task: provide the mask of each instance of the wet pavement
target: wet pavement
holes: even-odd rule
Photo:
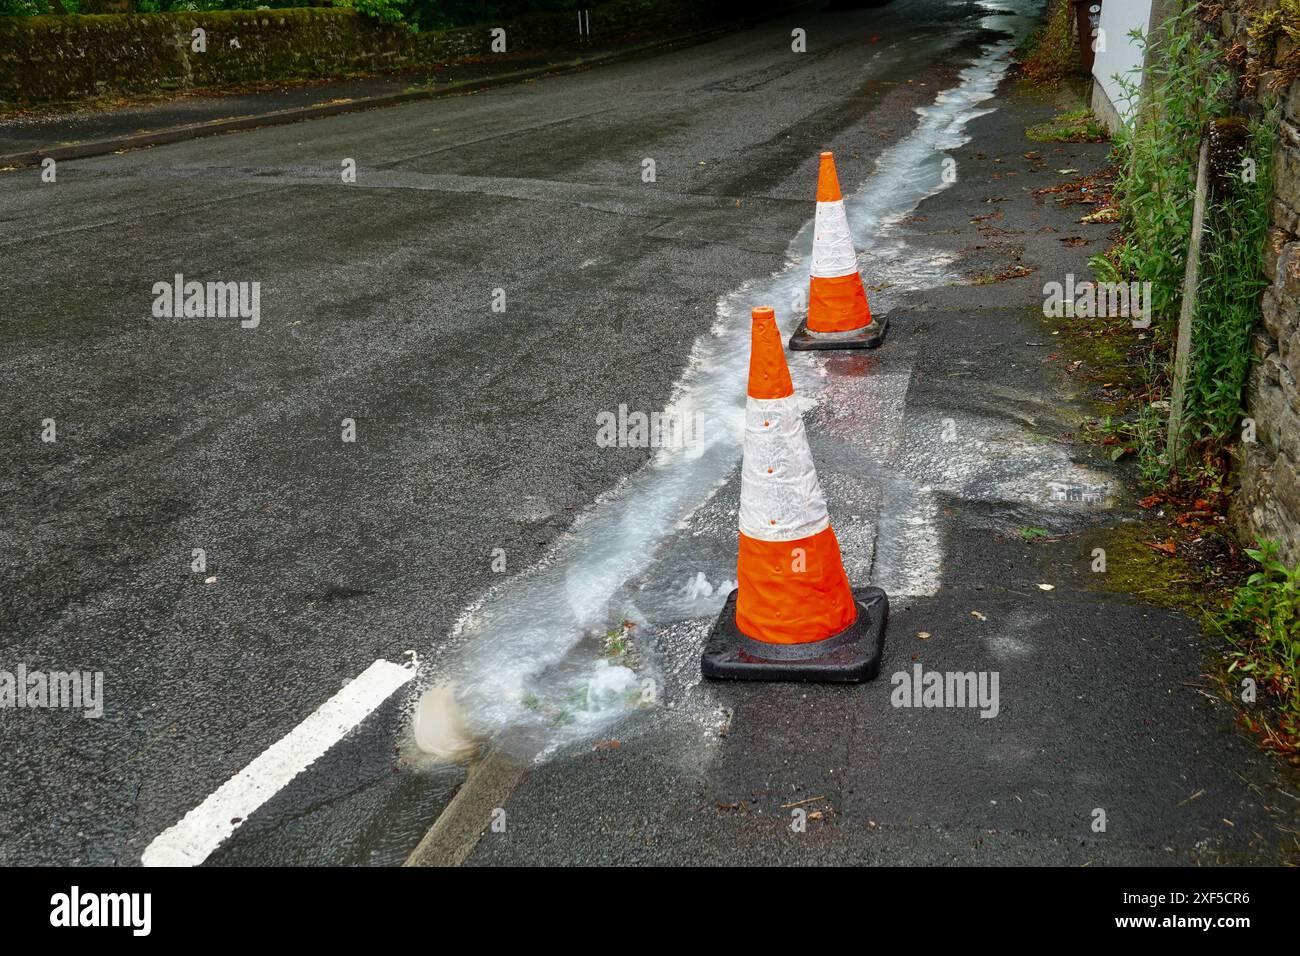
[[[1031,147],[1022,131],[1057,108],[1035,97],[952,98],[996,81],[1017,20],[989,22],[979,5],[917,1],[775,22],[690,49],[516,87],[61,165],[55,187],[31,171],[0,175],[5,235],[4,413],[3,661],[105,672],[105,716],[25,712],[5,721],[0,861],[134,864],[157,837],[374,662],[420,653],[421,675],[260,808],[208,862],[400,864],[464,780],[464,770],[420,758],[406,730],[419,689],[453,678],[474,725],[506,751],[543,755],[505,804],[505,831],[485,833],[469,862],[1237,862],[1275,858],[1296,798],[1223,710],[1192,691],[1206,644],[1187,619],[1092,590],[1081,531],[1123,518],[1123,505],[1058,502],[1058,490],[1120,479],[1058,436],[1075,428],[1084,406],[1046,356],[1042,282],[1080,272],[1107,232],[1028,193],[1102,163],[1105,146]],[[794,301],[820,148],[834,149],[868,285],[893,324],[877,354],[791,357],[816,460],[851,577],[890,589],[894,607],[881,679],[861,688],[701,684],[698,650],[733,573],[739,444],[726,424],[744,393],[743,321],[755,295]],[[261,282],[261,321],[152,318],[152,286],[173,277]],[[913,667],[1000,673],[1000,711],[891,708],[891,675]],[[597,443],[599,414],[673,406],[700,413],[706,445],[676,455]],[[652,705],[592,706],[602,634],[625,617],[638,621],[636,675],[656,689]],[[978,286],[968,279],[1021,262],[1036,273]],[[957,181],[926,200],[946,152],[957,160]],[[1015,532],[1029,524],[1061,533],[1053,544],[1026,544]],[[807,800],[807,831],[791,832],[791,804]],[[808,29],[809,53],[789,52],[793,27]],[[58,442],[39,441],[44,419],[58,422]],[[1022,158],[1032,147],[1051,156],[1042,170]],[[343,418],[355,420],[357,441],[340,441]],[[191,571],[193,548],[206,550],[206,571]],[[339,181],[349,157],[358,182]]]

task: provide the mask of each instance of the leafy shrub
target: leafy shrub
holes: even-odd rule
[[[0,16],[28,16],[49,14],[51,12],[48,0],[0,0]]]
[[[406,22],[408,8],[411,4],[411,0],[351,0],[346,5],[353,6],[361,13],[382,23],[394,24]]]

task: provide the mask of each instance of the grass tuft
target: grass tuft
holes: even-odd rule
[[[1103,142],[1109,139],[1109,131],[1096,118],[1089,107],[1084,107],[1063,113],[1046,122],[1038,124],[1026,130],[1026,134],[1029,139],[1038,142],[1067,143],[1090,142]]]

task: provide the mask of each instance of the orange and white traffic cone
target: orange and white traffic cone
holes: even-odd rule
[[[772,308],[754,308],[739,516],[738,586],[729,597],[709,637],[702,660],[702,673],[708,678],[848,682],[870,680],[878,674],[888,610],[886,594],[878,587],[850,588],[815,470]]]
[[[883,342],[887,329],[887,319],[873,318],[857,263],[857,259],[831,152],[821,152],[810,274],[808,314],[789,342],[791,350],[848,349],[876,348]]]

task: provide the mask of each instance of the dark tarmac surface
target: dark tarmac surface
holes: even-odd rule
[[[811,216],[818,150],[832,148],[847,191],[986,41],[972,7],[901,0],[887,9],[798,16],[666,55],[483,93],[59,165],[57,185],[41,185],[38,170],[0,175],[4,255],[3,389],[2,665],[105,671],[105,716],[97,721],[59,711],[7,713],[1,724],[0,862],[135,864],[148,844],[378,658],[399,662],[410,648],[432,659],[459,614],[493,584],[492,549],[504,549],[509,575],[535,564],[584,509],[646,463],[650,450],[601,448],[592,440],[598,411],[662,408],[722,295],[782,267],[790,239]],[[708,620],[673,625],[664,707],[627,721],[616,750],[580,744],[533,770],[507,804],[511,826],[480,843],[470,862],[1240,862],[1275,858],[1296,799],[1224,711],[1181,685],[1198,677],[1203,643],[1187,619],[1082,589],[1088,561],[1076,537],[1034,548],[1000,536],[1027,520],[1014,505],[945,496],[943,591],[896,603],[881,680],[862,688],[700,687],[688,665]],[[1037,207],[1025,187],[1060,182],[1052,170],[991,186],[994,156],[1024,167],[1023,127],[1053,113],[1052,103],[1001,97],[959,155],[959,183],[926,204],[906,234],[962,254],[961,272],[1002,268],[1019,253],[1040,272],[1005,284],[942,287],[906,300],[879,361],[911,361],[908,422],[951,409],[1052,435],[1070,429],[1069,383],[1042,363],[1041,277],[1083,272],[1106,227],[1074,227],[1072,212]],[[407,697],[400,693],[248,820],[209,863],[392,864],[403,861],[464,778],[461,768],[411,769],[399,753]],[[891,709],[888,678],[916,655],[933,668],[1001,668],[1002,714]],[[261,282],[261,326],[243,330],[235,319],[153,319],[151,287],[174,276]],[[969,220],[996,194],[1024,234],[988,241]],[[828,812],[795,835],[781,804],[821,796]],[[818,467],[836,473],[833,427],[809,415]],[[1034,234],[1039,225],[1088,233],[1094,247],[1072,249]],[[1061,147],[1059,166],[1099,165],[1104,146]],[[809,53],[790,53],[792,27],[808,29]],[[699,715],[729,710],[726,737]],[[1089,831],[1093,808],[1107,809],[1108,833]],[[207,549],[207,573],[190,571],[191,549]],[[339,182],[343,159],[356,159],[357,184]],[[357,442],[340,442],[341,419],[356,419]],[[39,441],[44,418],[57,420],[58,442]],[[656,159],[656,183],[641,182],[643,158]],[[494,288],[506,289],[507,312],[491,312]]]

